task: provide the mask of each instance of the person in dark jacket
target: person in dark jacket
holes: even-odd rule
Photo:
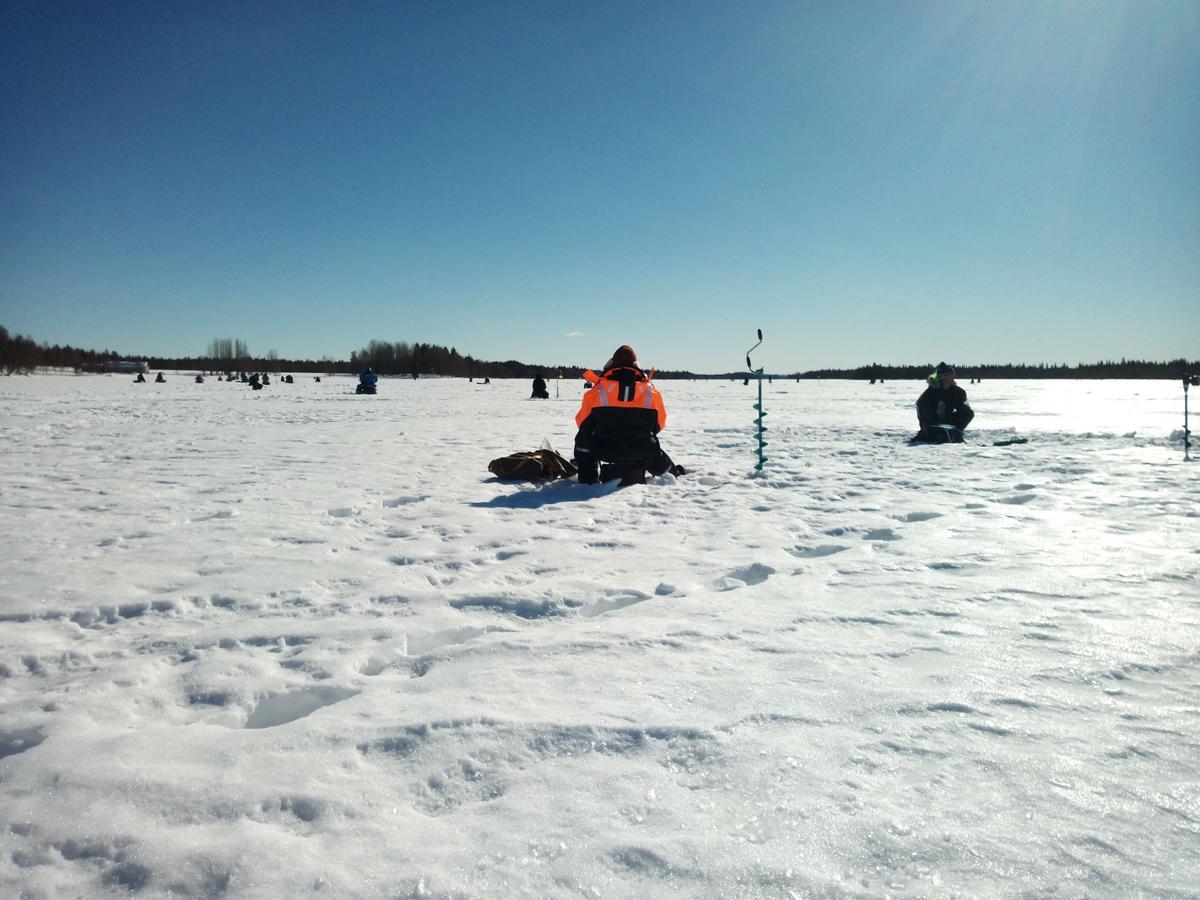
[[[605,366],[601,376],[588,371],[584,377],[594,385],[585,393],[576,421],[578,428],[574,449],[579,482],[585,484],[596,483],[603,476],[620,477],[623,485],[643,483],[647,471],[656,476],[669,472],[678,475],[684,474],[682,467],[675,466],[659,444],[658,434],[665,427],[667,416],[662,397],[646,372],[639,368],[634,350],[627,345],[620,346]],[[601,462],[608,464],[601,470]]]
[[[378,376],[374,374],[372,369],[369,366],[359,377],[359,383],[356,387],[356,394],[376,394],[377,388]]]
[[[942,361],[928,378],[928,386],[916,403],[920,429],[914,440],[930,443],[957,443],[962,441],[962,433],[974,417],[974,412],[968,404],[966,392],[955,383],[955,367]]]
[[[535,375],[532,386],[531,399],[548,399],[549,395],[547,385],[547,383],[540,372]]]

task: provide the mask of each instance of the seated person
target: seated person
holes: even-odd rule
[[[931,443],[962,442],[962,432],[973,419],[974,413],[968,404],[966,392],[955,383],[955,371],[954,366],[942,361],[928,378],[929,385],[916,403],[920,429],[914,440]],[[953,426],[948,429],[941,426]]]
[[[623,484],[644,483],[646,470],[653,475],[684,473],[660,447],[657,435],[665,426],[667,417],[663,400],[647,374],[638,367],[635,352],[624,344],[613,355],[599,376],[588,378],[595,384],[585,394],[575,421],[578,427],[574,450],[579,482],[586,484],[596,483],[600,477],[600,463],[605,462],[605,475],[620,476]]]
[[[377,391],[377,386],[378,376],[373,373],[372,369],[369,366],[360,376],[358,385],[356,388],[356,393],[363,394],[375,394]]]
[[[546,382],[541,373],[537,373],[533,381],[532,388],[531,399],[548,399],[549,395]]]
[[[156,374],[155,383],[165,383],[165,378],[162,372]]]

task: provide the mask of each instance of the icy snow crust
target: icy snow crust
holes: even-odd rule
[[[176,375],[163,386],[114,377],[44,376],[0,379],[0,541],[0,895],[34,898],[167,894],[198,897],[738,897],[1026,895],[1195,897],[1200,889],[1200,465],[1181,462],[1182,390],[1171,382],[994,382],[965,386],[979,415],[967,446],[908,447],[920,383],[780,382],[765,386],[770,461],[762,478],[753,473],[753,388],[730,382],[662,383],[671,418],[663,444],[691,473],[634,487],[500,484],[486,473],[488,459],[549,440],[569,456],[580,385],[562,382],[559,400],[527,401],[528,383],[385,380],[377,397],[354,397],[350,379],[275,384],[263,391]],[[1018,434],[1028,445],[991,447]]]

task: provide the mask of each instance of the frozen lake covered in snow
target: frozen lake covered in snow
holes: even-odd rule
[[[128,376],[0,378],[0,542],[0,895],[22,897],[449,897],[1200,896],[1200,464],[1182,462],[1182,390],[1176,382],[962,382],[978,415],[966,446],[908,447],[920,383],[785,382],[766,385],[769,462],[753,477],[753,389],[738,382],[660,382],[671,418],[662,444],[690,474],[630,487],[497,483],[485,469],[490,458],[549,442],[569,457],[581,384],[562,381],[557,399],[530,402],[528,381],[384,380],[378,397],[355,397],[346,377],[249,388],[173,375],[165,385],[134,385]]]

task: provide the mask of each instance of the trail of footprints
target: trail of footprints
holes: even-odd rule
[[[365,765],[401,767],[416,774],[409,788],[414,809],[438,817],[465,806],[490,803],[502,798],[520,772],[550,761],[593,754],[653,759],[685,784],[699,788],[722,757],[716,736],[688,729],[513,724],[482,720],[403,725],[355,746]],[[650,593],[633,589],[614,589],[593,602],[536,600],[520,596],[479,595],[453,598],[449,605],[464,612],[486,611],[533,623],[572,617],[586,619],[616,613],[648,601],[680,594],[674,585],[661,583]],[[514,626],[468,625],[403,636],[402,645],[369,654],[356,671],[370,679],[405,667],[418,678],[433,666],[433,654],[497,634],[520,630]],[[30,847],[12,853],[16,865],[39,865],[38,854],[54,849],[65,858],[102,862],[105,887],[135,892],[148,886],[156,874],[131,858],[120,838],[92,846],[69,841],[56,845],[30,831]],[[285,726],[360,695],[362,688],[315,683],[264,694],[250,705],[240,728],[264,730]],[[52,612],[17,619],[67,619],[84,628],[120,627],[145,617],[195,611],[173,600],[111,605],[69,614]],[[833,527],[824,533],[831,540],[785,548],[793,558],[811,561],[827,559],[853,550],[852,535],[875,546],[903,540],[903,532],[890,526],[861,530]],[[263,798],[243,812],[247,817],[312,824],[326,812],[320,800],[300,795]],[[301,634],[278,634],[219,641],[216,650],[252,649],[281,654],[299,653],[315,638]],[[729,571],[710,584],[715,591],[730,591],[764,584],[778,572],[767,564],[756,562]],[[48,739],[43,727],[0,729],[0,759],[25,753]],[[189,705],[227,707],[237,699],[221,689],[185,691]],[[492,544],[489,557],[471,563],[504,563],[528,554],[528,550]],[[614,850],[616,862],[634,868],[654,865],[639,847]],[[1032,484],[1018,484],[1014,493],[993,502],[1021,507],[1037,498]],[[279,664],[321,681],[330,674],[294,655]],[[229,886],[230,872],[211,870],[198,878],[218,895]],[[22,657],[23,677],[46,677],[46,668],[36,656]],[[918,511],[892,517],[902,524],[917,524],[937,519],[941,513]],[[236,606],[233,599],[216,597],[191,602],[216,612]],[[424,502],[425,496],[405,496],[382,501],[386,509]],[[327,510],[331,520],[353,520],[360,510],[346,507]],[[928,711],[965,714],[974,711],[964,706],[930,705]],[[883,620],[846,617],[844,623],[883,625]],[[406,598],[373,598],[372,604],[406,604]],[[982,515],[988,504],[971,502],[962,508]],[[102,542],[113,544],[142,537],[129,535]],[[17,675],[0,665],[0,680]],[[893,610],[889,614],[916,615],[911,611]],[[931,615],[958,615],[924,610]],[[185,650],[179,662],[190,662]]]
[[[378,737],[358,743],[357,750],[366,764],[414,771],[418,774],[410,789],[414,807],[431,816],[442,816],[466,805],[487,803],[503,797],[514,774],[556,760],[596,755],[630,758],[650,758],[690,787],[703,786],[711,767],[721,762],[722,756],[717,736],[701,730],[666,726],[636,727],[511,723],[483,718],[426,723],[395,728]]]
[[[565,599],[560,601],[493,594],[452,598],[449,605],[462,611],[483,610],[533,621],[570,617],[591,618],[613,613],[659,597],[679,594],[673,585],[659,583],[653,594],[634,589],[617,589],[590,603]],[[265,695],[252,706],[243,726],[252,729],[274,728],[292,722],[356,695],[358,690],[317,685]],[[409,635],[400,653],[374,653],[359,667],[359,674],[371,677],[406,664],[417,677],[427,672],[433,662],[427,658],[439,649],[468,643],[500,628],[489,626],[463,626],[422,635]],[[74,613],[70,619],[82,627],[112,626],[152,613],[173,614],[182,610],[173,600],[99,607],[95,611]],[[758,562],[731,570],[711,584],[714,591],[730,591],[762,584],[777,573],[775,568]],[[299,634],[248,638],[235,643],[276,652],[306,644],[311,638]],[[790,547],[786,551],[800,559],[818,560],[851,550],[852,544],[830,542]],[[0,735],[0,757],[20,752],[45,738],[38,731]],[[227,692],[194,690],[187,693],[190,704],[223,706],[234,700]],[[875,528],[861,532],[862,540],[882,544],[902,538],[893,528]],[[302,660],[291,658],[280,661],[283,667],[306,672],[315,679],[329,678],[329,673]],[[492,560],[502,563],[527,554],[527,550],[497,544],[489,545]],[[905,523],[919,523],[938,518],[939,512],[911,512],[894,518]],[[208,601],[193,600],[194,604],[220,609],[234,606],[232,599],[215,597]],[[427,499],[414,496],[385,501],[384,506],[394,507]],[[39,661],[33,657],[23,662],[31,675],[42,674]],[[854,531],[836,527],[825,532],[829,537],[847,537]],[[333,518],[355,514],[354,510],[339,508],[328,511]],[[1010,502],[1025,503],[1028,495],[1020,494]],[[1017,486],[1021,491],[1033,487],[1025,484]],[[52,612],[41,617],[56,618]]]
[[[652,599],[677,594],[675,586],[660,583],[652,594],[632,589],[617,589],[590,603],[568,600],[533,599],[523,595],[508,596],[491,594],[451,598],[449,606],[462,611],[488,611],[531,622],[575,616],[586,619],[617,612]],[[406,635],[402,649],[372,654],[358,669],[359,674],[372,677],[406,666],[414,677],[424,676],[437,661],[432,657],[437,651],[472,642],[492,632],[512,630],[493,626],[462,626],[423,634]],[[269,695],[260,699],[249,714],[243,727],[252,729],[271,728],[284,725],[359,694],[358,690],[317,685]],[[471,786],[465,794],[449,786],[457,783],[455,773],[444,773],[432,779],[425,789],[442,800],[427,799],[426,805],[465,803],[480,792],[486,796],[494,789],[476,778],[468,779]],[[762,562],[733,569],[711,584],[716,591],[728,591],[763,584],[778,571]],[[819,559],[852,550],[852,544],[825,543],[787,548],[789,553],[800,559]],[[875,544],[901,540],[901,535],[891,527],[862,530],[861,539]],[[526,550],[491,545],[492,559],[502,562],[527,554]],[[941,513],[918,511],[894,517],[905,524],[923,523],[938,518]],[[299,641],[285,637],[275,640],[265,639],[259,644],[288,646]],[[855,531],[834,527],[826,532],[832,537],[847,537]],[[301,669],[299,662],[286,660],[282,664]],[[846,623],[862,621],[847,617]],[[254,646],[253,639],[244,642]]]
[[[681,593],[673,584],[659,584],[652,593],[634,589],[616,589],[593,601],[534,599],[520,593],[510,596],[495,593],[452,598],[448,605],[464,612],[487,611],[530,622],[575,617],[586,619],[616,613],[647,601]],[[467,625],[420,635],[409,635],[399,652],[373,653],[358,669],[359,674],[373,678],[393,668],[408,666],[416,677],[426,673],[434,662],[428,658],[438,650],[475,641],[493,631],[512,630],[493,626]],[[258,699],[246,716],[244,728],[265,729],[284,725],[357,695],[357,689],[314,685],[270,694]],[[151,615],[176,615],[190,610],[183,601],[166,600],[102,606],[69,614],[50,611],[39,614],[38,619],[68,618],[83,628],[113,627]],[[803,560],[820,560],[850,551],[854,545],[843,540],[856,534],[861,540],[878,546],[902,540],[903,534],[894,527],[882,527],[863,530],[835,527],[825,530],[825,536],[835,540],[785,548],[793,557]],[[710,584],[715,591],[730,591],[763,584],[778,572],[774,567],[757,562],[732,569]],[[21,753],[45,740],[45,733],[37,728],[0,732],[0,758]],[[275,651],[300,646],[312,639],[301,635],[282,635],[273,637],[247,638],[236,643]],[[504,563],[528,554],[528,550],[495,542],[482,548],[488,552],[476,562]],[[222,690],[192,690],[187,695],[190,704],[224,706],[234,699]],[[1014,484],[1013,493],[994,502],[1021,506],[1035,499],[1033,484]],[[306,661],[291,658],[280,661],[283,667],[304,672],[317,680],[328,678],[329,673]],[[192,606],[215,611],[234,608],[234,599],[216,597],[191,599]],[[938,512],[916,511],[892,516],[902,524],[920,524],[942,516]],[[37,657],[23,657],[22,663],[29,677],[43,677],[46,673]],[[382,501],[384,507],[393,508],[423,502],[426,496],[404,496]],[[348,507],[328,510],[332,518],[352,517],[358,511]],[[954,563],[934,564],[930,567],[954,571],[961,567]],[[974,513],[986,507],[982,503],[966,503],[963,508]],[[6,666],[0,673],[0,679],[12,676]],[[25,622],[35,616],[10,617]]]

